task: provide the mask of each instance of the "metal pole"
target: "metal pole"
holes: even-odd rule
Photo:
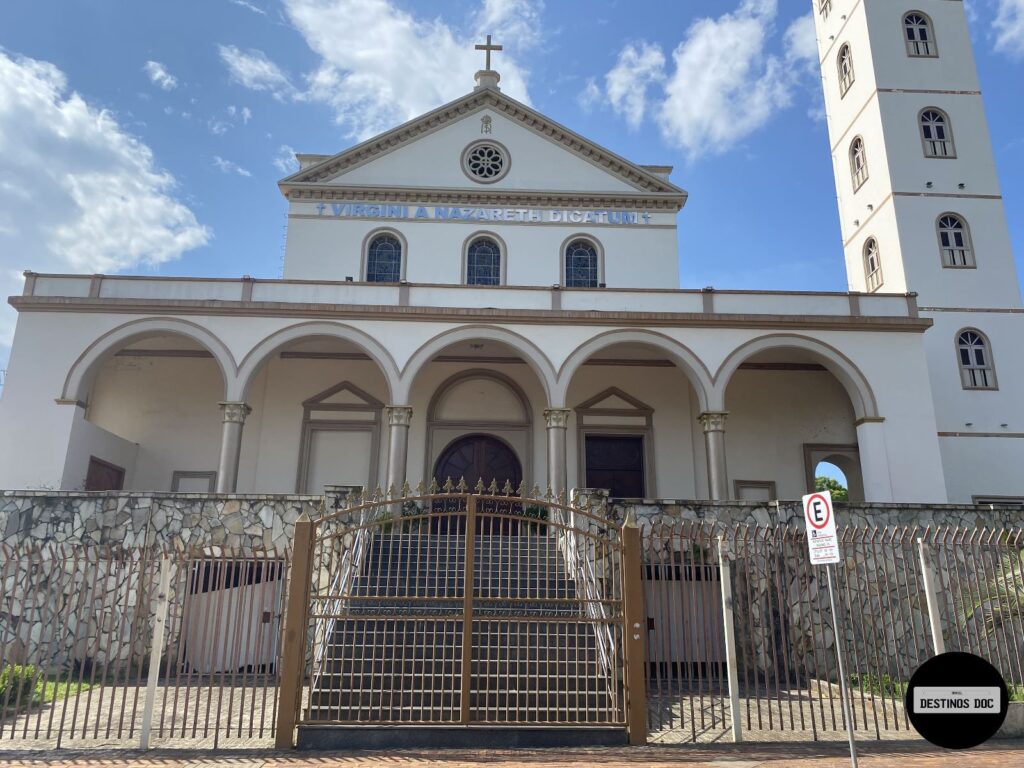
[[[474,494],[466,497],[466,509],[465,560],[463,582],[463,621],[460,692],[460,722],[464,725],[470,725],[472,712],[470,707],[472,675],[471,668],[473,655],[472,638],[473,610],[477,507],[477,498]]]
[[[647,697],[645,673],[645,654],[647,623],[642,576],[643,566],[640,531],[634,513],[631,509],[621,530],[622,560],[622,582],[626,696],[628,737],[630,745],[646,745],[648,725]]]
[[[928,556],[931,547],[924,542],[923,538],[917,539],[924,588],[930,627],[935,655],[945,654],[944,640],[942,632],[941,621],[937,592],[937,577]]]
[[[830,604],[832,614],[835,639],[835,646],[840,682],[840,687],[842,699],[842,710],[846,723],[848,734],[852,767],[857,768],[858,763],[855,740],[846,683],[845,669],[842,639],[835,599],[832,570],[832,564],[827,564],[826,570]]]
[[[733,598],[731,582],[731,566],[725,551],[724,537],[719,537],[718,542],[721,594],[723,610],[723,630],[726,656],[728,684],[733,741],[737,743],[742,742],[742,728],[738,688],[738,667],[734,625]]]
[[[171,558],[165,554],[161,559],[158,591],[151,650],[143,717],[140,733],[140,750],[150,749],[151,726],[164,645],[164,639],[169,601],[171,570]]]

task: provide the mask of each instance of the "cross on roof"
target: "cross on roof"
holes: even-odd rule
[[[485,70],[491,70],[491,52],[504,50],[502,45],[492,45],[492,35],[488,34],[486,38],[486,44],[479,44],[475,45],[475,50],[481,50],[486,52],[486,63]]]

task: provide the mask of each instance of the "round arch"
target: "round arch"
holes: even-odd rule
[[[556,376],[553,365],[544,353],[535,345],[524,337],[505,329],[491,326],[474,326],[461,327],[444,332],[434,337],[421,346],[411,357],[402,370],[396,393],[396,402],[403,403],[407,402],[417,377],[427,363],[438,353],[449,346],[463,341],[488,340],[504,344],[519,352],[537,376],[545,393],[548,403],[553,403],[552,398],[556,390]]]
[[[811,353],[832,373],[845,389],[851,401],[857,419],[878,418],[879,414],[875,395],[866,377],[851,360],[834,347],[813,338],[792,334],[774,334],[753,339],[734,350],[725,360],[714,377],[713,410],[725,410],[725,395],[732,378],[742,363],[754,355],[767,350],[778,349],[796,349]]]
[[[101,364],[121,349],[136,341],[157,335],[174,335],[186,337],[197,343],[212,355],[220,370],[225,397],[229,393],[236,377],[237,367],[233,356],[225,344],[214,334],[197,324],[185,320],[170,318],[147,318],[126,323],[104,334],[89,345],[78,357],[67,374],[61,395],[61,399],[87,402],[88,391]]]
[[[670,337],[652,331],[636,330],[618,330],[607,332],[592,338],[575,349],[562,365],[558,375],[558,385],[552,407],[564,407],[569,387],[575,374],[588,359],[603,349],[616,344],[627,343],[638,343],[653,347],[665,353],[683,373],[694,388],[701,412],[709,410],[710,394],[713,390],[712,379],[708,370],[701,360],[689,348]]]
[[[316,338],[332,338],[347,341],[357,346],[376,363],[384,376],[392,402],[402,402],[395,399],[399,377],[397,366],[390,354],[381,344],[363,331],[341,323],[321,322],[307,322],[288,327],[276,332],[262,341],[247,353],[240,364],[234,387],[229,388],[229,400],[245,401],[252,381],[265,362],[279,349],[298,340]]]

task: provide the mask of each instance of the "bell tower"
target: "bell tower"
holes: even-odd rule
[[[1020,290],[963,1],[957,0],[812,0],[817,36],[849,289],[854,292],[917,293],[921,314],[935,321],[925,339],[950,501],[960,502],[1001,497],[1024,497],[1024,481],[1012,467],[1024,465],[1024,322]]]

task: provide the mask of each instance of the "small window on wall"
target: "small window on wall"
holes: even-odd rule
[[[849,44],[844,44],[841,48],[838,57],[838,69],[840,89],[841,96],[845,96],[855,80],[851,48]]]
[[[564,263],[565,283],[566,287],[591,288],[597,288],[599,284],[599,258],[597,249],[593,243],[584,239],[576,239],[569,243],[565,250],[565,259]]]
[[[608,489],[613,498],[645,498],[645,472],[644,443],[642,435],[602,435],[588,434],[585,438],[585,465],[586,487],[591,488]]]
[[[366,257],[366,282],[375,282],[394,283],[401,281],[402,265],[402,243],[394,234],[382,233],[372,237],[368,245]]]
[[[831,0],[818,0],[819,13],[823,18],[827,19],[831,11],[832,4]]]
[[[919,121],[925,156],[931,158],[956,158],[956,152],[948,116],[942,111],[935,108],[927,108],[920,113]]]
[[[880,258],[880,251],[876,238],[869,238],[864,246],[863,256],[867,290],[870,292],[876,292],[883,284],[883,276]]]
[[[857,137],[853,141],[850,148],[850,157],[851,173],[855,192],[865,183],[869,176],[866,155],[865,143],[861,137]]]
[[[965,220],[957,214],[947,213],[938,218],[938,234],[943,266],[953,268],[976,267],[969,230]]]
[[[912,57],[934,57],[938,55],[932,23],[928,16],[918,11],[912,11],[904,16],[904,29],[906,46],[908,55]]]
[[[965,329],[958,334],[957,339],[958,362],[961,374],[963,389],[998,389],[997,385],[990,343],[985,335],[977,329]]]
[[[478,237],[470,243],[467,250],[466,265],[466,283],[470,285],[497,286],[502,283],[502,255],[500,246],[495,240],[489,237]]]

